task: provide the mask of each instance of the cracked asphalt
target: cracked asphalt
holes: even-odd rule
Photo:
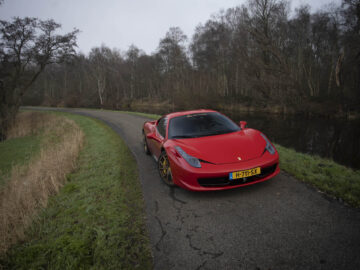
[[[124,139],[137,161],[146,209],[146,223],[151,242],[155,269],[243,269],[266,270],[273,269],[360,269],[360,211],[344,205],[330,198],[283,172],[271,180],[256,185],[225,191],[200,193],[187,191],[180,188],[170,188],[161,182],[154,159],[144,154],[141,142],[141,127],[146,118],[128,114],[110,111],[75,109],[60,109],[64,111],[95,117],[107,123]]]

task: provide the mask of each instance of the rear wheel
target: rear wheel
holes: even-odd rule
[[[158,169],[160,176],[165,183],[170,186],[174,186],[174,184],[172,176],[170,164],[167,156],[165,151],[163,151],[160,156],[158,160]]]
[[[142,141],[143,139],[143,144],[144,152],[148,155],[150,155],[150,151],[148,147],[147,140],[146,142],[146,137],[143,131],[143,137]]]

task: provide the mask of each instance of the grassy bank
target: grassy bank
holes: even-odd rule
[[[24,232],[32,223],[39,210],[46,206],[49,196],[56,194],[59,189],[65,181],[65,175],[74,169],[77,157],[81,147],[83,139],[83,134],[79,127],[72,121],[64,118],[37,112],[22,112],[17,117],[15,123],[8,133],[9,140],[3,142],[7,147],[7,151],[0,154],[2,159],[6,158],[11,166],[3,166],[9,169],[9,172],[3,174],[4,180],[0,190],[0,254],[5,253],[9,247],[25,238]],[[24,148],[34,142],[33,136],[41,138],[38,151],[24,150],[23,156],[30,158],[19,158],[21,155],[18,148],[20,139],[22,148]],[[12,154],[17,152],[17,156]],[[19,143],[10,143],[14,141]]]
[[[310,184],[329,195],[335,197],[344,201],[350,205],[356,207],[360,207],[360,171],[356,171],[336,163],[330,160],[297,152],[295,150],[284,147],[280,145],[275,144],[280,156],[280,165],[281,169],[289,173],[299,180]],[[160,115],[140,113],[136,112],[125,112],[128,113],[143,116],[153,119],[158,119]]]
[[[10,172],[13,166],[21,166],[27,163],[34,156],[40,151],[40,147],[41,135],[40,134],[36,135],[31,135],[18,138],[14,138],[1,142],[0,143],[0,188],[4,186],[5,182],[8,180]]]
[[[342,200],[355,207],[360,207],[360,171],[356,171],[336,163],[330,160],[297,152],[295,150],[286,148],[279,145],[275,145],[280,155],[280,165],[282,169],[302,181],[312,185],[321,191]]]
[[[0,189],[11,176],[11,172],[14,168],[27,166],[41,150],[41,146],[44,146],[46,138],[45,134],[45,127],[50,125],[54,119],[49,119],[50,116],[36,112],[22,112],[17,115],[15,123],[8,132],[8,139],[4,141],[0,142]]]
[[[148,269],[152,267],[152,261],[148,237],[145,229],[143,203],[140,184],[138,178],[136,164],[130,152],[120,137],[107,126],[98,121],[86,117],[68,114],[56,113],[58,115],[63,115],[75,121],[85,134],[85,142],[84,147],[80,154],[76,171],[67,176],[67,182],[56,196],[51,197],[46,208],[39,215],[36,221],[26,233],[26,239],[23,243],[13,246],[1,260],[2,268],[9,269],[133,269]]]

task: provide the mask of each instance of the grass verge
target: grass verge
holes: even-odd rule
[[[344,201],[350,205],[356,207],[360,207],[360,171],[356,171],[336,163],[330,160],[319,157],[297,152],[295,150],[284,147],[280,145],[275,144],[280,156],[280,165],[281,169],[289,173],[299,180],[311,184],[319,190]],[[158,119],[161,115],[132,112],[124,112],[126,113],[143,116],[153,119]]]
[[[46,206],[49,196],[56,194],[65,181],[65,175],[73,170],[83,141],[83,133],[74,121],[62,117],[36,112],[25,112],[19,114],[16,120],[16,125],[9,131],[10,137],[22,136],[26,136],[30,134],[41,134],[40,150],[39,154],[33,155],[23,164],[12,165],[8,178],[0,190],[0,253],[4,253],[12,245],[19,241],[24,239],[24,232],[31,224],[34,218],[41,208]],[[33,121],[36,119],[28,130],[25,125]],[[7,149],[11,152],[17,152],[17,149]],[[24,129],[21,124],[24,123]]]
[[[129,114],[141,116],[146,117],[153,119],[158,119],[162,116],[161,115],[153,114],[144,113],[140,112],[136,112],[124,111],[120,111],[120,112]]]
[[[13,166],[20,166],[25,164],[29,162],[33,156],[39,153],[40,149],[41,135],[32,135],[28,136],[9,139],[5,141],[0,142],[0,189],[4,186],[8,179],[10,173]]]
[[[321,191],[340,199],[355,207],[360,207],[360,171],[356,171],[336,163],[330,160],[297,152],[294,150],[279,145],[275,145],[280,155],[280,164],[281,168],[303,182],[309,183]]]
[[[20,167],[25,166],[39,153],[44,140],[44,132],[45,128],[49,129],[49,125],[51,125],[53,119],[50,119],[50,115],[43,114],[38,112],[25,112],[23,111],[17,115],[15,123],[9,131],[7,140],[0,142],[0,188],[4,186],[5,183],[9,178],[11,172],[14,167]]]
[[[138,177],[136,164],[130,152],[118,135],[107,126],[96,120],[82,116],[61,113],[57,113],[75,121],[85,133],[85,145],[79,156],[77,171],[67,176],[67,182],[56,196],[50,198],[47,208],[44,209],[26,235],[26,241],[11,248],[1,262],[4,268],[11,269],[152,269],[152,260],[149,241],[145,228],[143,203],[141,189]]]

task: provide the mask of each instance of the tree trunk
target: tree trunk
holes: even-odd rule
[[[342,86],[341,73],[341,68],[344,57],[344,52],[342,52],[338,58],[335,71],[336,80],[336,84],[338,88],[339,87]]]
[[[14,121],[19,108],[19,102],[15,102],[11,99],[10,99],[5,90],[1,81],[0,84],[0,141],[4,141],[7,137],[7,133],[13,122]]]
[[[330,67],[330,72],[328,84],[327,95],[330,96],[331,92],[333,77],[334,66],[333,68],[334,63],[333,59],[332,59]]]
[[[99,96],[101,108],[103,107],[104,101],[104,97],[103,97],[105,89],[105,78],[102,82],[101,78],[98,78],[97,81],[98,94]]]

